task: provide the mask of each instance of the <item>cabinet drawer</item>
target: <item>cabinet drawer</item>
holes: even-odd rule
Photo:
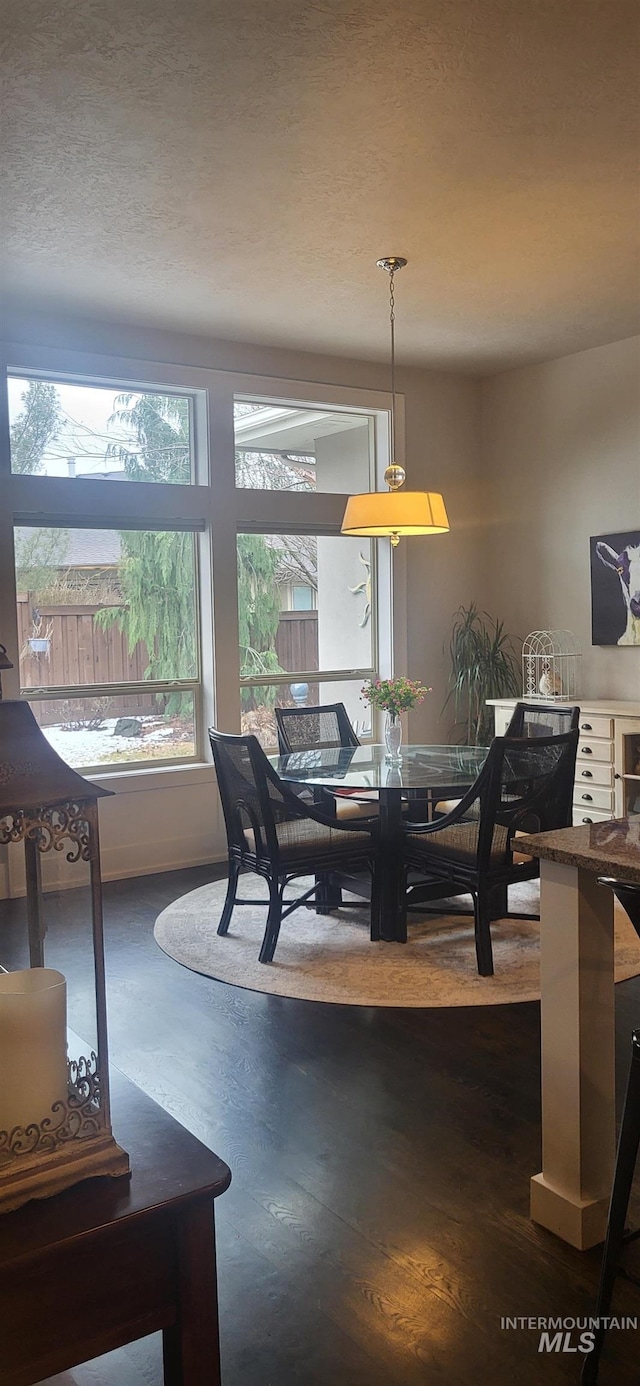
[[[581,738],[578,745],[577,766],[585,760],[611,763],[613,759],[613,742],[605,740],[597,740],[593,738]]]
[[[574,810],[579,808],[588,813],[593,809],[613,811],[613,793],[611,789],[590,785],[580,785],[576,784],[574,790]]]
[[[614,770],[611,764],[596,762],[576,764],[575,784],[577,792],[578,787],[592,783],[601,786],[612,787]]]
[[[587,713],[580,715],[579,724],[580,736],[584,735],[611,739],[613,735],[613,723],[611,718],[597,715],[590,715]]]
[[[585,824],[606,821],[610,820],[613,816],[613,812],[593,809],[585,804],[584,809],[573,806],[573,826],[581,826]]]

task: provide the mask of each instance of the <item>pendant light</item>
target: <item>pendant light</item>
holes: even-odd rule
[[[430,534],[447,532],[450,528],[443,499],[441,493],[403,490],[406,477],[405,469],[395,461],[396,428],[395,423],[395,314],[394,275],[407,264],[407,260],[397,256],[388,256],[377,261],[377,265],[389,274],[390,284],[391,396],[391,460],[383,476],[389,490],[357,494],[348,498],[341,528],[343,534],[355,536],[389,537],[393,547],[397,546],[401,536]]]

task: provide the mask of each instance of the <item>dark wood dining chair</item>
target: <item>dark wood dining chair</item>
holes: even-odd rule
[[[275,707],[275,713],[280,755],[309,748],[358,747],[360,743],[343,702],[332,704],[304,707]]]
[[[323,883],[333,872],[355,874],[363,870],[373,873],[376,855],[377,819],[360,820],[344,825],[317,806],[302,801],[275,772],[255,736],[233,736],[210,729],[209,733],[227,833],[229,873],[226,897],[217,933],[226,935],[235,905],[268,903],[268,914],[259,959],[262,964],[272,962],[282,920],[313,897],[318,913],[328,913],[327,901],[323,896]],[[243,868],[267,880],[269,901],[241,900],[237,896],[239,874]],[[290,881],[315,873],[316,883],[295,900],[284,901],[284,890]]]
[[[508,737],[526,737],[558,735],[576,729],[579,723],[580,707],[572,705],[561,706],[519,701],[514,708],[510,721],[504,733]],[[441,816],[457,807],[459,800],[449,799],[436,803],[436,815]]]
[[[530,703],[519,701],[516,705],[504,734],[508,737],[531,737],[560,735],[578,728],[580,712],[579,706],[569,705]]]
[[[568,826],[571,821],[575,763],[579,733],[576,729],[555,737],[495,738],[478,778],[451,813],[431,823],[403,825],[404,858],[407,871],[419,870],[426,882],[425,898],[434,899],[434,890],[445,895],[445,885],[454,894],[469,892],[473,897],[477,966],[481,976],[494,974],[490,925],[493,918],[509,917],[504,908],[505,890],[511,884],[539,877],[539,860],[517,853],[517,833],[545,831]],[[420,899],[420,884],[409,893],[409,898]]]
[[[297,751],[357,748],[361,745],[343,702],[333,704],[313,706],[305,708],[293,708],[276,706],[275,712],[280,754],[290,754]],[[342,820],[369,816],[378,812],[378,793],[346,789],[319,790],[315,793],[315,800]],[[302,792],[302,798],[309,798],[308,793]]]

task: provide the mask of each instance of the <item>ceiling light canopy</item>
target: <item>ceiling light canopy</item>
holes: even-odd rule
[[[383,474],[389,490],[357,494],[348,498],[341,528],[343,534],[356,536],[389,537],[392,545],[397,545],[401,536],[421,535],[447,532],[450,528],[442,494],[434,492],[416,492],[402,489],[406,478],[405,469],[395,461],[395,313],[394,274],[406,265],[406,259],[391,255],[377,261],[377,265],[389,274],[390,284],[391,395],[391,462]]]

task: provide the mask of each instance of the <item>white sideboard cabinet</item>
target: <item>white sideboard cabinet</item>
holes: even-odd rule
[[[623,702],[581,699],[579,725],[580,730],[574,790],[573,823],[577,825],[640,813],[640,702]],[[504,735],[517,699],[489,700],[494,709],[496,735]]]

